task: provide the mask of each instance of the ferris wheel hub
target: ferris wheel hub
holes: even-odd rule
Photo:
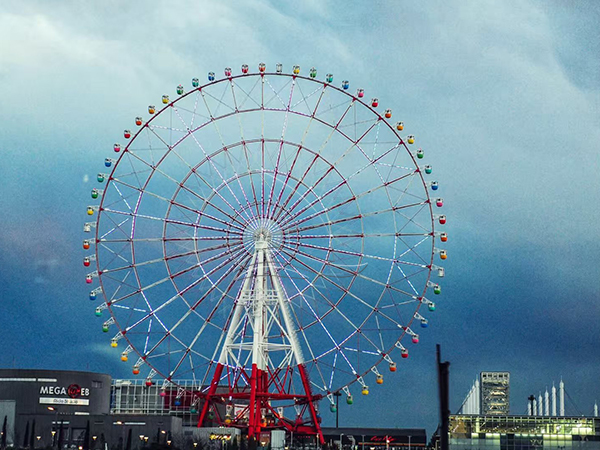
[[[253,253],[255,248],[260,244],[262,248],[266,249],[277,250],[281,247],[283,239],[283,233],[278,223],[268,218],[261,218],[256,221],[249,223],[244,231],[243,240],[245,246],[249,253]]]

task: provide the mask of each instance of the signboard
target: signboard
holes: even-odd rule
[[[42,385],[39,392],[40,396],[39,401],[40,404],[55,405],[78,405],[89,406],[89,399],[84,397],[89,397],[90,393],[89,388],[83,388],[76,384],[72,384],[68,386],[50,385]]]

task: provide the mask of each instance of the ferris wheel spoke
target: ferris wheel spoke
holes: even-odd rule
[[[124,274],[121,278],[116,278],[109,274],[107,277],[110,280],[118,282],[119,284],[118,286],[110,296],[108,300],[111,304],[112,308],[116,306],[117,300],[115,300],[116,296],[120,294],[118,293],[125,288],[130,288],[135,289],[138,287],[136,282],[134,280],[135,285],[127,280],[134,272],[131,270]],[[135,278],[135,276],[132,277]]]
[[[299,218],[303,213],[317,204],[322,202],[324,198],[330,195],[345,184],[339,183],[324,194],[306,205],[298,211],[282,220],[281,227],[284,229],[290,229],[324,214],[327,214],[336,209],[346,205],[351,202],[355,202],[366,196],[370,195],[379,190],[385,187],[385,185],[380,185],[377,187],[369,189],[359,194],[354,194],[350,197],[330,207],[318,211],[302,218]],[[424,205],[428,203],[428,200],[424,200],[417,203],[409,204],[363,214],[360,217],[367,217],[375,215]],[[399,178],[407,177],[407,175]],[[397,179],[392,182],[399,181]]]
[[[246,163],[246,169],[248,173],[251,172],[251,169],[247,152],[246,140],[245,139],[244,132],[240,115],[236,113],[236,117],[240,131],[240,136],[242,140],[242,146],[244,151],[244,155]],[[257,220],[258,210],[256,216],[253,210],[250,206],[250,202],[244,188],[243,187],[239,178],[237,178],[238,184],[244,195],[246,202],[249,207],[248,210],[252,216],[252,220]],[[239,111],[241,105],[238,105],[237,100],[235,93],[235,85],[232,79],[230,83],[231,92],[234,104],[235,110]],[[251,185],[253,198],[256,199],[256,195],[253,181],[251,175],[249,179]],[[230,161],[233,168],[234,166],[233,162]],[[228,155],[231,161],[231,158],[229,154]],[[247,94],[242,90],[247,96]],[[237,172],[233,172],[237,174]]]
[[[229,236],[191,236],[189,237],[167,237],[145,238],[135,238],[113,239],[99,239],[98,242],[99,244],[104,243],[145,243],[156,242],[160,243],[167,242],[185,242],[189,241],[193,242],[198,241],[212,241],[233,240],[237,239]]]
[[[316,187],[328,176],[333,169],[333,167],[331,167],[322,174],[320,178],[307,189],[305,191],[292,205],[289,209],[290,213],[305,199],[307,195],[312,194],[316,197],[312,204],[320,203],[323,197],[321,197],[314,192]],[[313,163],[318,159],[315,158],[307,170],[306,170],[301,179],[304,180],[308,172],[312,167]],[[282,221],[282,226],[284,225],[296,215],[289,215]],[[342,183],[336,186],[340,187],[346,183]],[[301,208],[305,211],[307,209]]]
[[[231,167],[235,167],[233,163],[227,150],[227,146],[224,141],[216,121],[214,119],[212,112],[211,112],[204,96],[204,92],[201,90],[201,94],[207,109],[208,110],[212,120],[211,121],[213,127],[218,135],[224,150],[224,154],[228,157]],[[246,218],[250,220],[252,219],[245,210],[235,195],[229,184],[226,184],[227,188],[238,203],[242,211],[246,216]],[[241,188],[242,192],[247,204],[249,203],[245,192],[240,181],[238,186]],[[215,165],[212,159],[207,157],[213,169],[217,170]],[[183,118],[178,114],[177,109],[175,109],[175,112],[178,116],[182,122],[184,122]],[[200,146],[202,151],[206,154],[204,150],[196,139],[194,139],[198,146]],[[219,173],[224,183],[225,181],[224,177]],[[237,173],[234,168],[234,173],[237,177]],[[188,133],[190,132],[188,127]]]
[[[185,274],[197,268],[203,266],[199,263],[170,275],[145,286],[140,286],[135,291],[113,300],[112,303],[116,303],[121,302],[136,295],[140,294],[144,295],[145,292],[177,277]],[[218,270],[235,259],[230,257],[218,265],[186,287],[184,290],[180,291],[160,306],[159,309],[163,308],[197,285]],[[230,253],[234,253],[237,255],[244,253],[243,245],[239,245],[240,249],[233,252],[230,249]]]
[[[409,253],[421,260],[425,265],[429,263],[418,253],[414,249],[428,241],[431,234],[426,234],[420,241],[415,244],[409,244],[405,242],[400,237],[399,240],[406,246],[406,250],[399,254],[396,260],[401,261],[406,264],[411,264],[407,261],[403,261],[400,259]],[[421,266],[420,264],[416,263],[414,264]]]
[[[323,227],[329,227],[333,225],[354,220],[363,219],[380,215],[384,215],[390,213],[397,212],[403,209],[425,205],[427,202],[421,202],[413,204],[379,210],[334,220],[320,222],[316,224],[299,227],[298,226],[315,218],[325,213],[331,212],[332,210],[345,205],[343,204],[337,204],[327,210],[317,212],[291,224],[282,229],[287,231],[290,230],[294,232],[294,239],[302,239],[303,235],[301,233]],[[395,232],[397,233],[377,234],[379,236],[428,236],[432,233],[407,233]],[[416,214],[420,213],[418,210]]]
[[[324,141],[307,168],[306,168],[301,177],[297,180],[296,184],[280,209],[280,212],[284,211],[289,203],[292,199],[300,186],[304,185],[304,180],[318,159],[321,153],[330,141],[337,128],[348,112],[352,107],[352,103],[350,103],[338,121],[335,126],[331,127],[330,133]],[[299,146],[296,154],[294,164],[298,156],[303,146]],[[281,194],[286,189],[288,177],[282,188]],[[312,113],[311,120],[315,118],[315,112]],[[275,220],[279,219],[280,213],[273,219]],[[303,200],[303,196],[296,202]],[[293,172],[290,169],[290,174]],[[292,206],[291,210],[294,210]],[[292,165],[293,170],[294,165]]]
[[[218,174],[220,179],[225,185],[234,199],[242,210],[244,209],[242,205],[237,197],[229,185],[222,174],[218,169],[203,147],[197,139],[194,133],[190,132],[189,136],[191,137],[198,147],[203,153],[205,157],[209,162],[214,171]],[[233,211],[237,211],[217,190],[216,193],[222,201],[226,203]],[[210,187],[211,185],[198,174],[197,171],[193,170],[194,174],[198,177],[200,177],[205,184]]]
[[[338,190],[341,186],[348,186],[348,182],[358,175],[365,171],[369,167],[373,166],[390,153],[397,149],[399,145],[397,145],[390,148],[378,157],[372,160],[368,158],[368,163],[354,172],[348,178],[342,178],[342,181],[330,189],[321,196],[316,196],[316,199],[306,205],[295,214],[286,218],[287,222],[298,216],[325,198]],[[365,191],[362,195],[357,198],[370,194],[383,187],[386,188],[408,177],[414,173],[403,175],[402,175],[392,180],[385,182],[377,187],[378,188]],[[353,141],[353,143],[344,153],[331,167],[333,170],[339,163],[357,143]],[[301,197],[297,199],[290,209],[292,211],[302,202],[308,193],[307,190]],[[326,172],[313,186],[313,188],[320,183],[329,172]],[[305,172],[301,179],[302,181],[312,166],[314,160],[310,167]]]
[[[170,176],[168,174],[161,170],[159,166],[153,166],[148,163],[138,156],[134,154],[131,154],[142,163],[148,165],[150,168],[178,186],[179,189],[182,189],[203,203],[210,203],[207,199],[177,180]],[[209,183],[192,169],[191,172],[194,174],[195,178],[200,180],[211,190],[214,195],[221,196],[216,191],[213,185]],[[243,227],[245,224],[239,221],[233,216],[227,213],[213,203],[210,205],[219,212]],[[185,161],[183,162],[189,167],[191,167]],[[229,205],[232,209],[231,205]]]
[[[246,203],[247,208],[242,208],[242,210],[246,216],[249,222],[256,221],[257,217],[255,216],[251,207],[251,203],[241,181],[240,176],[235,168],[235,164],[231,157],[230,153],[225,149],[225,154],[227,157],[230,164],[233,169],[234,173],[233,177],[236,181],[239,188],[243,196]]]
[[[193,282],[183,289],[178,291],[178,292],[160,305],[131,325],[125,330],[128,332],[134,329],[165,308],[178,298],[199,284],[205,279],[210,280],[210,276],[222,268],[233,262],[236,258],[232,256],[221,263],[212,269],[203,276]],[[207,297],[205,296],[216,288],[217,284],[211,283],[213,285],[207,293],[203,296],[201,300]],[[201,302],[199,299],[190,309],[191,312],[196,309]],[[237,256],[243,254],[244,250],[241,250],[233,254]],[[235,267],[232,264],[228,271],[233,271]],[[166,278],[170,280],[170,277]]]
[[[210,287],[194,305],[189,308],[186,312],[173,326],[170,331],[172,333],[193,313],[195,312],[198,306],[203,303],[213,291],[217,289],[217,286],[231,274],[236,269],[236,265],[231,264],[224,274]],[[226,289],[221,294],[220,298],[209,314],[203,320],[203,324],[198,332],[189,346],[192,347],[208,325],[213,325],[212,320],[214,315],[237,282],[237,277],[233,277]],[[244,263],[240,263],[241,270],[238,269],[238,274],[243,272],[247,261]]]
[[[356,295],[333,280],[322,272],[317,271],[311,266],[300,260],[296,255],[300,255],[307,259],[326,265],[346,273],[355,278],[360,278],[387,289],[389,289],[404,295],[413,295],[387,284],[366,276],[356,271],[353,271],[345,267],[337,265],[328,261],[290,247],[283,245],[289,251],[281,250],[292,259],[296,261],[308,270],[312,272],[316,275],[316,278],[321,278],[331,284],[345,293],[344,296],[349,295],[364,306],[372,310],[376,307]],[[314,286],[314,282],[310,284]]]
[[[404,295],[412,295],[405,292],[388,284],[364,275],[357,271],[351,270],[348,268],[335,264],[328,260],[323,259],[311,254],[302,251],[296,248],[283,244],[286,249],[306,258],[346,273],[352,277],[357,277],[374,284],[394,291]],[[347,290],[334,282],[324,275],[320,275],[325,279],[339,288]],[[383,260],[392,263],[396,263],[396,261],[390,259],[377,257],[372,259]],[[375,307],[365,302],[360,299],[361,303],[371,308]],[[361,255],[365,257],[369,257],[369,255]],[[299,263],[300,259],[295,258]]]
[[[271,187],[267,205],[265,215],[270,218],[272,214],[270,213],[272,201],[274,197],[274,191],[279,171],[280,164],[285,138],[289,117],[290,107],[294,93],[294,90],[296,86],[295,80],[293,80],[291,86],[283,122],[281,134],[279,143],[275,166],[273,174],[273,182],[271,183]]]
[[[352,127],[355,127],[356,125],[369,123],[370,124],[374,124],[372,123],[378,124],[379,122],[380,121],[376,118],[372,119],[370,119],[359,121],[354,121],[354,122],[350,124],[344,125],[339,126],[340,129]]]
[[[198,111],[198,106],[200,97],[201,97],[197,90],[194,96],[194,102],[193,109],[188,109],[181,105],[177,105],[178,110],[187,112],[191,114],[190,123],[188,127],[190,129],[194,129],[194,122],[197,117],[203,118],[206,122],[210,121],[210,117],[202,115]]]
[[[303,292],[294,281],[294,277],[288,272],[287,267],[291,267],[305,282],[309,287],[313,284],[291,264],[290,260],[288,260],[282,255],[280,254],[275,256],[277,260],[280,258],[286,263],[279,265],[286,274],[300,297],[312,314],[312,316],[320,325],[334,345],[335,346],[339,345],[330,333],[322,321],[322,318],[316,312],[304,296]],[[304,327],[300,326],[301,322],[297,315],[296,311],[292,308],[290,308],[294,316],[295,321],[298,326],[297,328],[301,333],[311,356],[312,361],[316,361],[317,357],[311,346],[310,341],[306,334]],[[326,385],[325,378],[318,364],[313,365],[317,370],[324,386]],[[324,300],[329,303],[328,299]]]
[[[120,196],[122,201],[127,207],[130,211],[134,211],[133,210],[129,204],[128,200],[127,202],[127,197],[123,195],[123,194],[119,188],[116,184],[113,184],[113,188],[117,191]],[[139,197],[139,192],[138,194],[138,199]]]
[[[425,226],[419,224],[415,219],[418,214],[422,212],[422,210],[426,208],[428,205],[428,203],[424,201],[422,208],[421,208],[416,211],[410,216],[400,213],[401,217],[407,222],[399,229],[399,231],[403,230],[410,225],[415,226],[424,230],[425,231],[430,231],[424,227]],[[431,232],[429,232],[428,235],[431,235]]]
[[[336,191],[341,187],[348,184],[348,182],[378,161],[374,160],[360,168],[348,177],[331,188],[322,195],[317,197],[317,198],[305,206],[295,214],[291,216],[292,218],[296,217]],[[380,189],[389,187],[400,181],[412,176],[414,173],[404,174],[391,180],[367,190],[357,196],[357,200],[365,196],[373,193]],[[297,200],[294,205],[289,209],[293,210],[303,200],[306,195],[305,192],[304,196]],[[287,221],[291,220],[288,216]],[[391,152],[394,149],[390,149]],[[335,167],[335,165],[331,167]]]
[[[194,228],[198,228],[218,232],[222,232],[226,234],[231,233],[235,234],[233,231],[228,229],[209,226],[185,222],[178,220],[171,219],[158,217],[142,214],[135,214],[128,212],[109,209],[105,209],[104,211],[116,214],[124,215],[134,217],[138,219],[145,219],[168,223],[173,224]]]
[[[286,177],[283,183],[276,202],[275,205],[281,205],[278,209],[277,214],[271,215],[269,218],[272,220],[278,220],[280,215],[286,208],[288,203],[293,195],[293,192],[291,195],[283,205],[281,204],[281,200],[284,193],[287,187],[289,181],[292,176],[293,171],[295,167],[303,145],[298,145],[297,151],[295,153],[293,161],[286,175]],[[297,184],[296,189],[301,185]]]
[[[303,133],[302,138],[296,152],[292,163],[280,190],[277,200],[275,204],[280,206],[282,197],[287,187],[288,182],[292,174],[297,161],[311,126],[314,122],[315,116],[323,97],[327,85],[324,85],[315,91],[320,91],[320,94],[312,111],[307,125],[305,130]],[[268,216],[275,221],[276,214],[274,210],[273,213]],[[284,210],[289,200],[285,204],[280,210]],[[310,107],[307,103],[307,107],[310,111]]]
[[[338,253],[345,255],[354,256],[360,259],[366,258],[393,263],[395,260],[390,258],[367,254],[362,252],[352,251],[348,250],[336,249],[332,247],[324,247],[319,245],[306,243],[296,242],[293,246],[289,244],[286,245],[287,248],[292,249],[296,249],[299,247],[310,249],[314,249],[323,251],[327,253],[334,254]],[[307,253],[303,252],[304,255],[310,255]],[[349,271],[353,273],[355,271]]]
[[[289,232],[293,232],[294,239],[300,238],[302,232],[317,229],[323,227],[332,227],[330,226],[343,223],[350,222],[357,220],[361,220],[363,216],[360,214],[356,215],[339,219],[321,222],[317,224],[313,225],[308,225],[301,228],[296,228],[288,227],[284,228],[284,231]]]
[[[112,254],[111,259],[106,262],[107,263],[102,266],[107,267],[114,263],[114,261],[119,260],[129,263],[130,261],[122,255],[125,249],[129,248],[129,245],[126,244],[120,247],[120,251],[116,251],[104,243],[104,240],[100,238],[97,241],[97,245],[101,248]]]
[[[170,206],[176,206],[181,209],[195,214],[195,215],[204,217],[227,226],[230,226],[242,232],[243,232],[244,223],[240,222],[234,217],[223,212],[229,219],[239,224],[240,225],[235,225],[231,222],[217,218],[217,217],[186,205],[175,200],[166,198],[146,189],[147,190],[139,189],[120,180],[116,179],[114,181],[125,185],[133,189],[139,190],[139,192],[153,197],[166,203]],[[209,201],[205,199],[202,199],[205,203],[218,210],[220,210]],[[185,217],[193,223],[194,219],[188,216]],[[133,212],[131,208],[128,209]]]
[[[337,342],[324,323],[321,316],[317,314],[310,303],[294,283],[299,294],[305,304],[321,327],[333,344],[335,349],[343,353],[341,343]],[[314,289],[333,310],[336,310],[336,305],[331,302],[327,296],[326,296],[318,289],[292,264],[290,260],[286,260],[281,253],[279,256],[287,263],[281,267],[290,267],[310,286]],[[311,347],[304,328],[299,327],[307,346],[310,350],[311,355],[314,361],[320,360],[323,355],[315,355]],[[326,383],[325,378],[319,367],[319,364],[314,364],[318,371],[326,390]],[[287,273],[290,279],[293,279],[285,268],[283,270]],[[357,330],[357,328],[350,320],[350,324]],[[299,325],[301,323],[296,315],[296,320]],[[346,360],[351,368],[352,366],[346,358]]]
[[[396,267],[401,273],[403,277],[403,281],[404,279],[408,284],[412,290],[415,295],[419,295],[419,293],[405,272],[400,265],[396,265]]]

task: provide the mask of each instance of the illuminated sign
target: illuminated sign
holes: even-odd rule
[[[231,440],[232,436],[231,435],[221,434],[217,434],[211,433],[209,437],[210,440],[220,440],[224,441],[227,440]]]
[[[82,388],[76,384],[72,384],[67,387],[61,386],[48,386],[48,385],[40,387],[40,395],[54,395],[67,396],[71,398],[88,397],[89,395],[89,388]]]
[[[396,441],[396,440],[394,437],[390,436],[374,436],[369,440],[372,442],[386,442],[388,443]]]
[[[89,388],[83,388],[76,384],[71,384],[68,386],[44,385],[40,387],[39,393],[40,393],[39,403],[46,405],[72,405],[89,406],[89,398],[90,392]]]
[[[89,399],[80,399],[66,398],[44,397],[39,397],[39,404],[60,405],[78,405],[89,406]]]

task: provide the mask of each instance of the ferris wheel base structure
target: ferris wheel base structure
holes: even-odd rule
[[[241,419],[234,422],[228,417],[223,418],[219,414],[217,405],[224,403],[224,392],[217,392],[219,386],[218,382],[225,368],[221,363],[216,368],[214,377],[208,392],[205,396],[204,405],[199,416],[198,427],[210,426],[209,421],[215,420],[219,425],[247,429],[249,439],[257,439],[264,430],[283,429],[298,434],[315,435],[321,444],[325,443],[320,423],[321,421],[315,405],[324,396],[312,394],[307,374],[303,365],[298,365],[297,368],[307,395],[294,395],[283,392],[269,392],[269,388],[279,376],[269,371],[264,371],[257,368],[256,363],[252,367],[252,372],[250,376],[250,391],[230,392],[226,394],[229,399],[243,402],[242,412],[237,416]],[[271,401],[280,401],[283,400],[292,400],[301,409],[295,420],[287,419],[278,411],[271,406]],[[272,416],[269,421],[265,421],[265,416]],[[303,418],[308,412],[308,420]]]
[[[232,316],[215,371],[198,420],[198,426],[202,426],[209,411],[216,415],[219,425],[247,427],[249,440],[258,437],[263,428],[284,428],[291,432],[317,435],[321,444],[324,443],[315,404],[322,397],[313,395],[289,309],[289,301],[282,286],[278,271],[273,261],[271,231],[267,228],[260,227],[253,233],[254,249],[253,256],[248,266],[241,290],[233,306]],[[218,409],[211,404],[225,401],[222,393],[217,393],[221,379],[226,379],[228,391],[224,418],[220,418]],[[285,418],[283,404],[292,402],[297,417],[293,421]],[[246,369],[249,364],[240,364],[245,355],[245,361],[251,361],[250,374]],[[244,402],[235,410],[234,400]],[[299,376],[300,382],[292,383]],[[293,388],[294,384],[298,386],[297,390]]]

